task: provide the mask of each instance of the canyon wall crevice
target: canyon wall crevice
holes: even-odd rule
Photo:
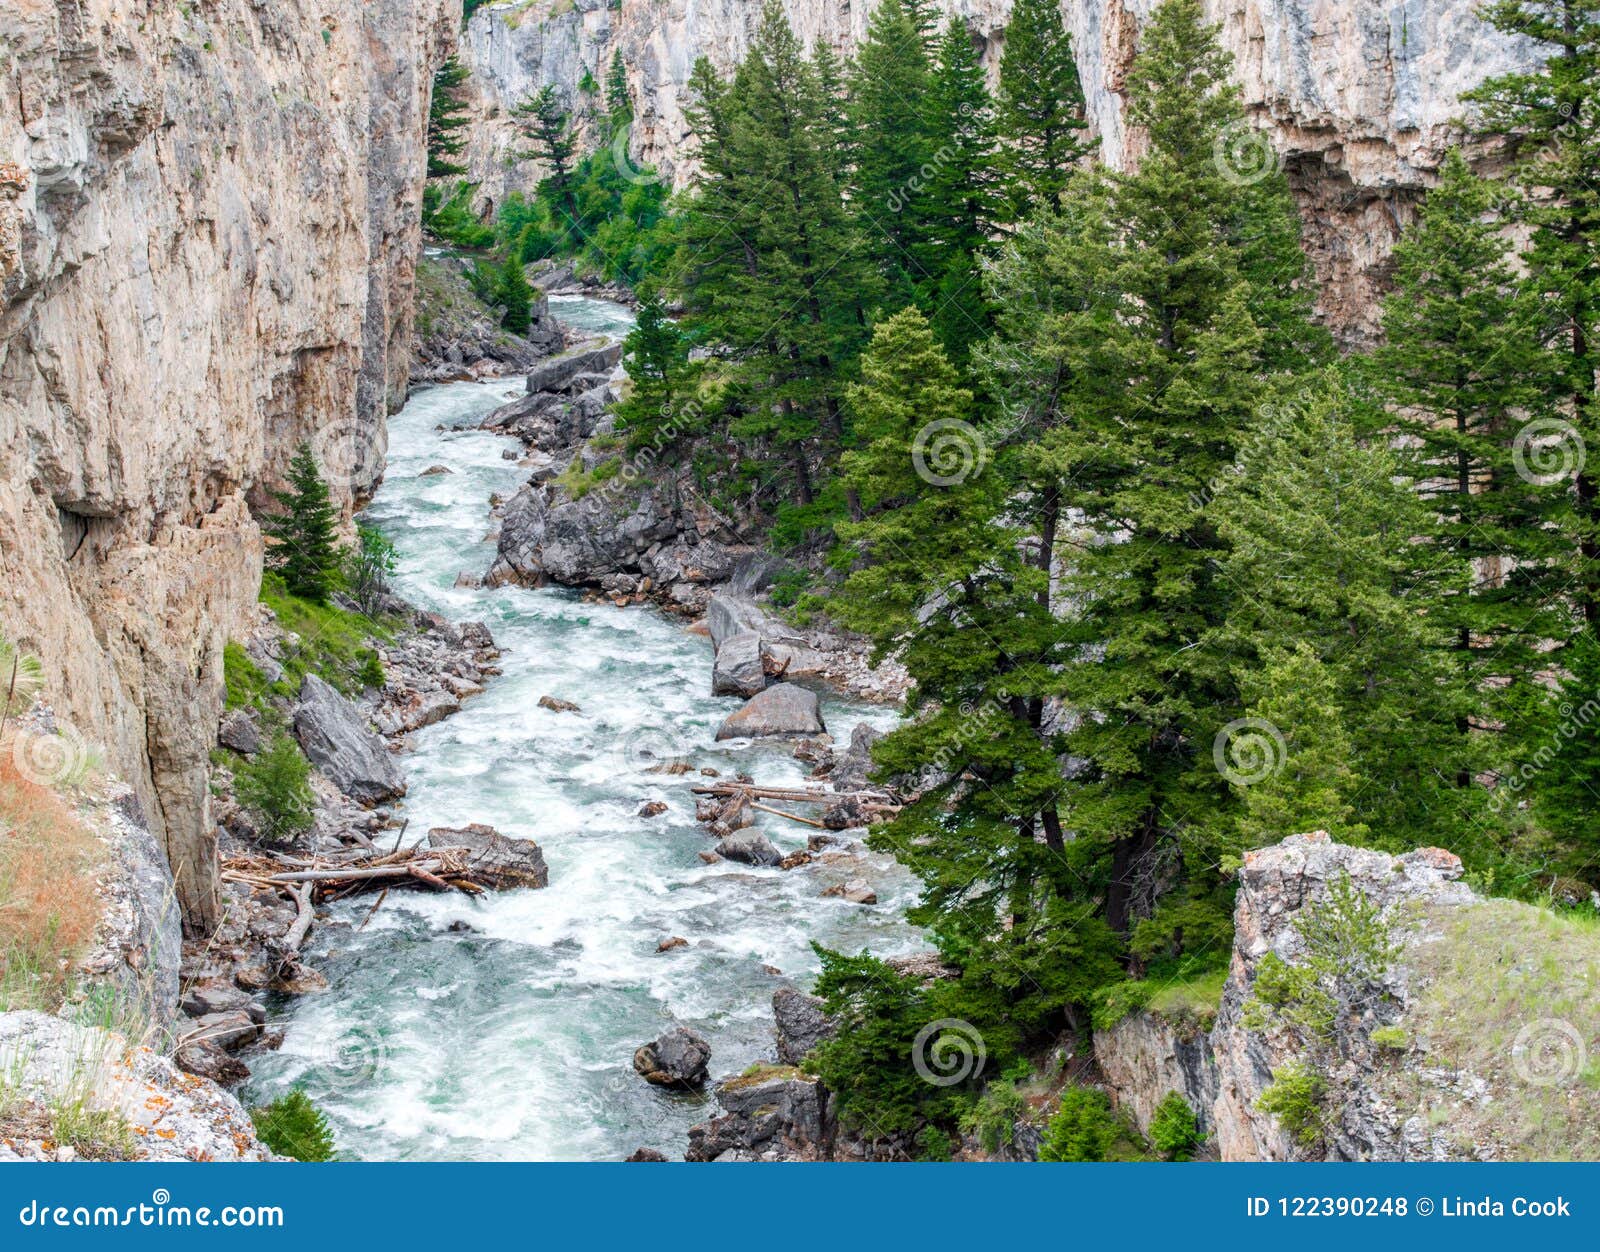
[[[1449,146],[1466,141],[1470,154],[1492,162],[1494,156],[1461,129],[1461,94],[1490,76],[1535,64],[1538,47],[1495,31],[1477,17],[1478,0],[1205,0],[1235,61],[1236,76],[1251,117],[1269,136],[1302,206],[1306,243],[1321,282],[1323,315],[1345,338],[1357,342],[1373,338],[1389,252]],[[538,169],[514,155],[527,146],[514,125],[511,108],[546,83],[556,84],[579,107],[600,102],[581,90],[586,69],[600,82],[615,51],[627,67],[636,115],[632,154],[684,182],[689,134],[683,111],[689,72],[700,54],[725,70],[742,58],[760,15],[756,0],[522,0],[480,9],[469,24],[461,55],[470,68],[474,119],[468,150],[470,174],[490,202],[537,183]],[[1063,12],[1074,46],[1092,128],[1108,161],[1121,167],[1137,157],[1140,142],[1123,125],[1123,78],[1137,47],[1138,31],[1158,0],[1065,0]],[[840,0],[784,0],[791,23],[809,46],[822,39],[844,52],[862,37],[872,6]],[[939,8],[966,20],[993,67],[1003,49],[1009,0],[941,0]]]
[[[404,397],[431,68],[455,46],[461,6],[451,0],[9,0],[0,43],[0,565],[0,629],[42,657],[53,702],[133,785],[173,865],[190,927],[215,922],[214,841],[206,782],[222,692],[222,646],[248,617],[259,587],[263,545],[246,500],[260,501],[300,439],[309,439],[340,466],[333,485],[345,508],[371,490],[382,470],[384,415]]]

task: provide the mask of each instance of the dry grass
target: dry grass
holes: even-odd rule
[[[106,850],[60,795],[19,775],[8,743],[0,743],[0,1009],[55,1009],[69,987],[74,969],[92,941],[102,913],[96,885]]]

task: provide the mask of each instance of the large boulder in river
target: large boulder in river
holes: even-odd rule
[[[610,343],[598,347],[580,348],[539,362],[530,369],[526,381],[526,394],[567,391],[581,375],[608,375],[621,360],[622,347],[621,343]]]
[[[370,729],[362,709],[314,674],[305,675],[293,717],[294,734],[311,763],[343,794],[367,806],[406,794],[404,775],[382,738]]]
[[[639,1047],[632,1058],[635,1071],[653,1085],[681,1088],[696,1088],[706,1080],[711,1050],[705,1039],[682,1027],[675,1027],[652,1042]]]
[[[716,740],[786,736],[809,737],[827,732],[817,695],[808,689],[789,683],[778,683],[754,695],[742,708],[725,719],[716,732]]]
[[[501,889],[547,887],[548,871],[541,849],[534,841],[504,836],[490,825],[473,823],[461,828],[435,827],[428,832],[427,843],[433,849],[454,848],[467,850],[471,876],[485,885]]]
[[[865,789],[870,783],[869,776],[873,765],[871,753],[873,745],[884,736],[882,732],[865,723],[860,723],[852,730],[848,749],[836,754],[828,778],[833,787],[840,791],[851,791]]]
[[[716,650],[713,667],[712,694],[750,697],[765,689],[769,682],[763,664],[761,635],[753,631],[745,631],[727,638]]]
[[[777,866],[783,861],[782,853],[764,834],[754,830],[744,830],[727,835],[717,845],[715,852],[725,859],[758,866]]]

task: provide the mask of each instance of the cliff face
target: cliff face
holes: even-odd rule
[[[1477,0],[1205,0],[1235,61],[1237,79],[1253,118],[1270,136],[1299,198],[1328,320],[1351,339],[1368,338],[1376,328],[1374,301],[1393,242],[1448,147],[1466,138],[1457,127],[1460,94],[1493,74],[1536,63],[1536,47],[1493,31],[1476,17]],[[557,84],[579,108],[594,101],[581,90],[585,69],[602,81],[614,51],[621,51],[635,105],[634,155],[682,181],[686,173],[685,84],[700,54],[725,70],[742,57],[760,13],[758,0],[619,0],[523,0],[479,10],[468,27],[462,55],[472,71],[476,121],[468,150],[472,174],[492,199],[536,181],[537,171],[512,155],[527,144],[517,136],[509,109],[545,83]],[[1073,40],[1092,127],[1109,162],[1121,166],[1137,158],[1140,138],[1123,127],[1123,78],[1137,47],[1139,27],[1158,0],[1065,0],[1064,15]],[[785,11],[808,46],[821,38],[845,51],[862,36],[872,7],[841,0],[786,0]],[[941,9],[966,19],[992,67],[1003,49],[1008,0],[942,0]]]
[[[206,771],[222,696],[222,645],[253,603],[261,570],[261,538],[248,510],[303,438],[319,447],[344,505],[372,488],[382,470],[384,413],[403,397],[430,71],[454,41],[460,6],[448,0],[8,0],[0,47],[6,89],[0,103],[0,627],[42,657],[57,705],[134,785],[175,870],[188,923],[204,928],[216,920]]]

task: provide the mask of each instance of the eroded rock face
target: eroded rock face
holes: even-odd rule
[[[309,760],[341,793],[367,806],[405,794],[406,786],[403,773],[381,737],[369,727],[364,711],[314,674],[305,675],[293,719],[294,733]]]
[[[219,914],[207,767],[222,701],[222,645],[249,624],[261,572],[261,539],[245,502],[273,483],[300,439],[310,439],[331,465],[341,505],[370,492],[382,470],[384,413],[403,398],[430,72],[454,42],[460,6],[441,0],[221,0],[198,6],[171,0],[7,0],[0,110],[0,617],[9,635],[40,655],[60,708],[136,787],[145,815],[178,875],[178,893],[191,928],[209,930]]]
[[[1364,338],[1375,328],[1373,297],[1395,237],[1449,146],[1461,140],[1459,96],[1488,76],[1536,63],[1537,46],[1496,32],[1477,17],[1478,0],[1206,0],[1206,10],[1235,59],[1235,76],[1254,121],[1268,132],[1298,194],[1329,320],[1350,338]],[[541,174],[535,165],[508,166],[504,157],[521,143],[509,109],[547,83],[579,102],[585,69],[602,79],[614,49],[620,52],[628,73],[636,120],[626,158],[636,166],[652,164],[681,186],[693,163],[685,111],[688,77],[698,55],[725,72],[746,53],[761,7],[741,0],[622,0],[614,9],[600,0],[536,0],[515,10],[482,8],[473,16],[462,44],[475,94],[468,155],[473,175],[495,201],[511,190],[531,191]],[[1089,121],[1107,159],[1119,167],[1137,159],[1142,140],[1124,125],[1124,81],[1143,24],[1158,0],[1083,0],[1062,6],[1085,91]],[[873,6],[787,0],[783,8],[808,47],[821,38],[842,52],[860,41]],[[966,19],[992,70],[1004,45],[1008,0],[941,0],[935,8]]]

